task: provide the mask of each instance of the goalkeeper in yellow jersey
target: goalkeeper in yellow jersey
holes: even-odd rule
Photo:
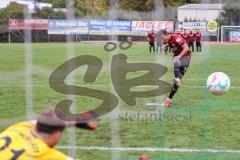
[[[74,158],[69,157],[63,153],[53,147],[59,142],[64,131],[66,127],[70,125],[80,128],[94,130],[97,128],[94,124],[86,123],[82,123],[75,121],[64,121],[57,118],[55,114],[57,110],[51,109],[45,109],[37,119],[37,121],[22,122],[14,124],[0,134],[0,159],[3,160],[71,160]],[[58,111],[58,117],[60,115],[64,116],[63,112]]]

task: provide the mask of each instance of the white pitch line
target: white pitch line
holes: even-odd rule
[[[161,104],[159,103],[146,103],[147,106],[161,106]]]
[[[28,84],[24,85],[26,84],[20,84],[8,82],[9,83],[0,83],[0,86],[7,84],[10,84],[8,85],[13,84],[19,86],[24,86],[28,85],[40,87],[49,86],[49,84],[38,84],[34,85]],[[197,86],[199,85],[186,85],[184,86],[184,85],[180,87],[182,88],[206,88],[207,90],[206,86],[201,85]],[[91,85],[91,84],[88,85],[84,84],[86,85],[81,85],[79,86],[92,87],[98,87],[107,86],[109,85],[103,84],[95,84]],[[240,86],[231,86],[230,89],[239,89],[240,87]],[[139,88],[149,88],[149,86],[136,86]],[[163,87],[169,87],[167,86],[160,86]],[[77,83],[76,86],[78,86]]]
[[[23,84],[21,82],[17,81],[5,81],[5,83],[3,79],[0,83],[1,84]],[[203,79],[185,79],[182,81],[204,81],[204,82],[207,80]],[[73,83],[80,82],[78,80],[65,80],[66,83]],[[47,82],[45,81],[33,81],[36,83]],[[231,81],[240,81],[240,79],[231,79]],[[102,85],[103,86],[108,84],[97,84],[98,85]],[[167,81],[172,81],[170,80],[164,80]],[[91,85],[91,84],[87,84],[87,85]],[[96,85],[94,84],[92,84],[92,85]]]
[[[110,151],[151,151],[168,152],[178,152],[182,153],[185,152],[189,153],[196,152],[203,153],[201,152],[218,153],[240,153],[240,150],[223,149],[217,150],[219,149],[205,149],[187,148],[167,148],[149,147],[106,147],[88,146],[89,147],[81,146],[57,146],[58,149],[71,149],[88,150],[93,150]]]

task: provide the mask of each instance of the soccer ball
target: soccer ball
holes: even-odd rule
[[[230,80],[229,78],[225,73],[221,72],[215,72],[213,73],[208,77],[207,82],[207,87],[210,92],[214,94],[219,95],[224,94],[230,87]]]

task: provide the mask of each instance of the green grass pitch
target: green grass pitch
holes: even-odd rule
[[[148,147],[171,148],[185,148],[227,150],[240,150],[240,105],[239,101],[240,93],[239,91],[240,87],[240,45],[230,45],[204,44],[202,54],[194,54],[189,68],[183,79],[183,86],[177,93],[171,106],[164,111],[164,115],[178,115],[188,117],[179,121],[178,120],[169,118],[154,120],[149,119],[131,120],[124,118],[126,113],[131,114],[136,113],[147,114],[156,112],[156,106],[145,105],[148,103],[161,103],[161,100],[167,96],[147,98],[138,98],[136,106],[129,106],[120,99],[119,104],[120,113],[119,122],[119,142],[122,147]],[[0,131],[13,123],[27,118],[26,111],[25,78],[25,51],[24,44],[0,44],[0,121]],[[173,74],[171,60],[171,55],[152,55],[148,53],[148,47],[144,44],[134,44],[129,50],[117,50],[116,53],[111,53],[104,51],[103,45],[97,44],[73,44],[74,56],[85,55],[93,55],[101,59],[104,65],[95,83],[87,83],[83,81],[83,75],[87,67],[82,67],[74,71],[74,83],[77,85],[88,85],[88,87],[114,93],[110,77],[110,65],[113,54],[119,53],[123,53],[128,56],[128,62],[139,63],[149,62],[152,63],[163,63],[168,68],[168,72],[164,75],[163,79],[171,84]],[[49,107],[53,107],[60,101],[68,96],[58,93],[49,87],[48,79],[53,70],[60,65],[67,61],[67,44],[57,44],[32,44],[33,84],[33,110],[37,116],[43,108]],[[213,160],[240,160],[240,153],[208,153],[210,152],[192,153],[187,152],[181,153],[172,152],[128,151],[123,151],[119,153],[122,160],[137,160],[141,154],[147,154],[150,160]],[[100,146],[111,147],[111,119],[110,114],[106,114],[97,122],[98,128],[95,132],[91,132],[82,130],[75,130],[76,134],[76,140],[75,145],[80,146]],[[207,76],[216,71],[221,71],[226,73],[230,78],[232,88],[225,94],[220,96],[216,96],[209,93],[205,87]],[[107,160],[111,159],[112,151],[80,150],[76,150],[76,157],[85,160]],[[80,96],[76,96],[75,100],[76,112],[95,107],[102,101]],[[68,141],[70,136],[67,132],[58,146],[72,146]],[[141,75],[143,73],[132,73],[128,76],[133,77]],[[68,149],[62,149],[63,152],[68,153]],[[72,80],[67,83],[73,84]]]

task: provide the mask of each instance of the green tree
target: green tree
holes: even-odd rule
[[[149,11],[153,9],[157,6],[154,6],[154,0],[119,0],[118,2],[118,6],[123,9],[129,10],[130,9],[137,11]],[[164,2],[163,3],[166,8],[175,8],[185,4],[185,3],[188,4],[195,3],[199,3],[202,1],[198,0],[160,0]]]
[[[65,4],[65,0],[53,0],[52,3],[52,7],[55,8],[65,8],[66,7]]]
[[[163,0],[164,6],[168,8],[173,8],[178,7],[185,4],[200,3],[201,3],[201,0]]]
[[[223,10],[224,10],[221,14],[219,18],[220,24],[225,25],[240,25],[240,2],[231,0],[230,0],[224,5]]]
[[[49,19],[47,18],[52,19],[65,19],[65,13],[60,11],[54,11],[54,9],[50,8],[46,8],[40,9],[38,7],[33,15],[34,18],[42,18]]]
[[[6,8],[0,9],[0,24],[8,23],[9,18],[10,19],[23,18],[24,16],[24,7],[26,6],[13,2],[11,2]]]
[[[49,3],[53,3],[53,0],[38,0],[38,2]]]
[[[154,9],[154,0],[119,0],[117,4],[119,8],[123,9],[130,10],[130,9],[136,11],[149,11]]]
[[[76,10],[76,16],[99,16],[106,15],[108,13],[109,7],[109,0],[75,0],[75,2],[74,6]]]
[[[49,3],[51,3],[53,8],[65,8],[65,0],[38,0],[38,2]]]

